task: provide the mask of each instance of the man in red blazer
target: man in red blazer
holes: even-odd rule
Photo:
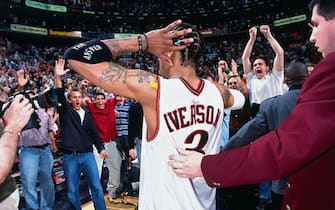
[[[204,156],[198,153],[179,149],[180,156],[170,155],[170,165],[179,177],[191,177],[204,176],[208,185],[212,187],[226,187],[254,183],[281,178],[285,176],[289,176],[282,209],[302,210],[335,209],[334,191],[335,187],[335,170],[334,166],[335,156],[335,44],[335,0],[312,0],[310,4],[312,10],[312,14],[310,26],[312,30],[310,38],[324,58],[316,67],[303,86],[295,108],[291,114],[279,128],[259,138],[251,144],[246,146],[216,155]]]

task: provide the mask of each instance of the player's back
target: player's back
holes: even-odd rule
[[[145,210],[152,209],[182,210],[189,209],[215,209],[215,189],[209,188],[203,178],[189,179],[185,179],[177,177],[168,165],[168,156],[177,152],[175,148],[179,147],[197,151],[208,154],[218,153],[220,145],[222,128],[223,108],[223,100],[218,90],[213,84],[208,81],[201,80],[196,89],[192,89],[183,79],[166,79],[160,78],[159,81],[158,116],[158,128],[155,134],[148,139],[145,135],[142,145],[141,181],[140,192],[139,209]]]

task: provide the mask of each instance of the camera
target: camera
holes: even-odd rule
[[[30,102],[34,110],[36,110],[40,108],[43,108],[56,107],[58,103],[58,98],[54,88],[52,87],[53,88],[48,88],[43,91],[43,92],[30,96],[28,95],[33,91],[18,92],[16,93],[10,98],[8,103],[2,105],[5,107],[1,107],[0,117],[4,117],[3,116],[5,112],[10,106],[12,102],[12,101],[16,95],[20,94],[24,95],[25,98],[29,99]],[[35,128],[39,129],[40,127],[40,120],[36,112],[33,112],[27,124],[23,129],[24,130]]]

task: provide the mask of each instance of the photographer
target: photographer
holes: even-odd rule
[[[50,146],[55,145],[53,135],[51,118],[46,111],[46,104],[37,103],[42,108],[36,108],[35,112],[38,118],[35,119],[36,123],[36,126],[25,129],[20,138],[20,142],[19,163],[24,197],[27,209],[40,209],[51,210],[54,202],[54,194],[55,196],[54,186],[52,178],[53,156]],[[20,89],[21,91],[27,82],[29,77],[25,77],[23,69],[17,72],[19,90]],[[35,93],[26,91],[32,101]],[[38,180],[39,182],[40,196],[38,196],[37,186]],[[38,94],[47,97],[44,91],[43,93]]]
[[[17,209],[19,202],[19,193],[16,188],[16,184],[14,180],[9,173],[11,169],[15,159],[17,150],[17,146],[20,133],[23,128],[27,123],[30,117],[33,112],[32,106],[26,98],[22,95],[17,95],[13,100],[9,108],[5,111],[0,128],[2,135],[0,139],[0,189],[0,209]],[[3,125],[6,125],[4,129],[3,130]]]

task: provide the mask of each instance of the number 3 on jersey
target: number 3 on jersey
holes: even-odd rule
[[[186,145],[186,150],[195,151],[199,152],[203,154],[205,154],[205,151],[202,149],[206,146],[208,139],[208,132],[204,130],[197,130],[188,135],[188,136],[185,140],[184,144]],[[198,140],[198,144],[195,147],[191,148],[187,147],[187,145],[191,145],[197,142]]]

